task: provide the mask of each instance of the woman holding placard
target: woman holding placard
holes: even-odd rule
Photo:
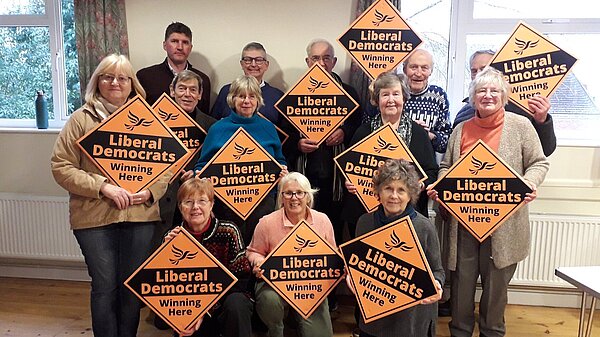
[[[85,93],[85,104],[72,114],[57,138],[51,159],[52,172],[57,183],[69,192],[69,202],[70,224],[85,259],[91,279],[91,313],[93,334],[98,337],[107,336],[136,337],[140,312],[140,302],[135,295],[124,286],[124,282],[148,256],[155,224],[160,220],[158,202],[166,189],[170,175],[166,175],[147,189],[135,194],[111,183],[94,163],[81,151],[76,142],[123,105],[136,93],[144,97],[145,92],[136,77],[131,64],[125,56],[113,54],[103,59],[92,74]]]
[[[452,336],[463,337],[472,335],[475,323],[475,295],[477,280],[481,275],[482,294],[479,307],[479,330],[481,335],[490,336],[504,336],[506,332],[504,317],[504,312],[507,302],[507,288],[519,262],[527,257],[530,244],[528,209],[526,204],[518,210],[498,227],[491,236],[481,242],[471,234],[453,218],[450,225],[448,267],[452,272],[452,299],[451,303],[452,319],[449,325]],[[502,73],[495,69],[487,67],[476,76],[469,86],[469,102],[476,110],[475,117],[458,125],[451,134],[447,151],[442,162],[439,177],[443,176],[452,166],[480,140],[484,142],[502,158],[504,162],[523,177],[533,192],[527,194],[524,200],[528,203],[536,198],[536,186],[542,183],[549,168],[549,163],[544,155],[540,141],[530,121],[525,117],[512,113],[505,113],[504,107],[507,103],[510,88]],[[428,194],[432,199],[437,200],[437,191],[429,187]]]
[[[386,72],[379,75],[372,84],[371,91],[371,103],[378,107],[379,113],[368,122],[361,125],[352,138],[351,144],[354,145],[385,124],[391,123],[393,128],[408,147],[410,151],[427,176],[424,186],[434,182],[437,176],[438,169],[433,148],[427,132],[403,112],[404,104],[410,96],[410,92],[405,75],[392,72]],[[346,187],[351,194],[345,199],[342,215],[343,219],[350,224],[349,229],[351,234],[354,234],[354,225],[359,217],[366,212],[356,195],[356,186],[346,180]],[[415,210],[428,217],[427,203],[428,199],[424,193],[419,199]]]
[[[317,191],[311,188],[309,180],[299,172],[292,172],[282,178],[279,184],[279,191],[277,202],[279,209],[261,219],[256,227],[252,240],[247,249],[247,255],[253,267],[253,271],[258,280],[255,287],[256,295],[256,310],[260,317],[267,326],[269,337],[283,337],[284,319],[290,308],[289,304],[274,290],[262,280],[263,271],[259,266],[269,254],[290,232],[300,221],[304,220],[325,240],[333,247],[337,247],[331,222],[326,214],[311,209],[314,201],[314,195]],[[328,308],[327,299],[325,299],[307,320],[295,313],[299,325],[298,330],[301,337],[331,337],[333,333],[331,320]]]
[[[212,212],[214,201],[214,189],[211,181],[207,179],[191,178],[183,183],[177,193],[178,206],[181,212],[183,219],[182,227],[177,227],[168,233],[164,240],[169,241],[179,233],[183,227],[203,245],[208,251],[232,273],[238,278],[237,282],[210,311],[211,315],[210,319],[205,320],[201,318],[193,328],[184,332],[181,336],[216,336],[220,334],[224,337],[248,337],[252,336],[251,320],[253,308],[251,300],[251,290],[248,282],[251,275],[251,267],[245,253],[245,247],[239,230],[235,224],[217,219]]]
[[[414,166],[409,162],[405,160],[388,159],[378,170],[373,179],[373,190],[380,203],[379,207],[374,212],[362,215],[357,222],[356,233],[357,237],[384,226],[404,217],[408,216],[412,223],[428,263],[434,276],[438,295],[422,300],[420,304],[366,324],[361,316],[359,321],[360,337],[385,337],[389,336],[422,337],[436,337],[437,301],[441,299],[442,291],[441,286],[444,282],[444,273],[441,262],[439,242],[436,229],[429,219],[417,212],[414,207],[421,190],[420,183]],[[351,283],[348,287],[354,292]]]
[[[240,76],[231,83],[230,90],[227,96],[227,102],[233,113],[213,124],[207,135],[202,148],[200,157],[194,168],[194,173],[202,170],[205,166],[239,128],[243,128],[255,140],[278,162],[283,166],[280,176],[287,174],[286,162],[282,152],[281,142],[274,125],[269,121],[257,114],[258,109],[264,104],[259,83],[253,76]],[[250,240],[257,222],[264,215],[274,210],[275,206],[274,194],[266,196],[245,221],[239,217],[225,205],[217,203],[215,210],[219,217],[233,221],[240,225],[245,243]],[[194,174],[191,170],[182,175],[183,180],[188,179]]]

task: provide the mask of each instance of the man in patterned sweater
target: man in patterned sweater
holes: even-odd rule
[[[411,97],[407,101],[404,106],[404,113],[407,113],[411,119],[423,127],[429,134],[434,149],[437,153],[444,154],[446,150],[449,136],[451,132],[451,124],[449,118],[449,103],[447,95],[443,89],[434,85],[428,85],[428,80],[432,73],[433,65],[433,58],[430,52],[423,49],[417,49],[407,58],[403,64],[403,71],[407,77],[411,93]]]

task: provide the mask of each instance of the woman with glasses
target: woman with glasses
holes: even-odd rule
[[[243,75],[232,82],[227,98],[227,102],[233,113],[213,124],[207,135],[202,148],[200,157],[194,168],[195,173],[202,170],[207,163],[225,144],[238,129],[242,128],[264,148],[270,155],[284,167],[279,175],[283,175],[287,173],[286,161],[282,153],[281,142],[273,124],[256,113],[263,103],[259,82],[252,76]],[[215,212],[220,218],[231,220],[240,225],[245,242],[249,242],[260,217],[273,211],[275,206],[274,193],[267,195],[246,220],[242,219],[226,206],[219,202],[215,206]],[[194,175],[193,171],[188,171],[181,179],[187,179]]]
[[[207,179],[191,178],[183,183],[177,193],[178,206],[184,219],[182,225],[175,228],[165,237],[166,242],[170,240],[184,228],[193,236],[220,262],[232,273],[238,278],[237,282],[220,300],[211,310],[209,318],[201,318],[195,326],[181,335],[184,336],[201,336],[248,337],[252,336],[251,320],[253,308],[248,280],[251,275],[251,269],[248,259],[246,258],[244,244],[238,228],[234,223],[217,219],[212,212],[214,201],[214,189],[211,181]]]
[[[308,319],[303,318],[292,309],[290,310],[289,304],[274,290],[262,280],[263,271],[259,266],[270,252],[279,244],[300,221],[304,220],[324,239],[330,243],[332,247],[336,247],[335,239],[332,225],[328,217],[323,213],[311,209],[316,191],[312,189],[309,181],[305,176],[297,172],[292,172],[282,178],[279,184],[279,193],[277,197],[278,210],[260,219],[251,242],[247,249],[247,255],[253,268],[253,272],[258,281],[255,287],[256,311],[267,327],[269,337],[283,337],[284,319],[288,312],[292,311],[298,323],[298,332],[301,337],[329,337],[333,334],[327,299],[320,305]]]
[[[94,336],[101,336],[136,337],[139,319],[140,302],[135,295],[124,286],[124,282],[148,256],[155,224],[160,220],[158,201],[165,192],[170,175],[164,176],[148,188],[137,193],[132,193],[113,184],[81,150],[75,143],[137,93],[145,98],[145,92],[136,78],[131,64],[125,56],[113,54],[106,57],[101,61],[93,73],[87,86],[84,105],[72,114],[57,138],[51,159],[52,172],[57,183],[69,192],[70,225],[84,256],[91,279],[91,317]]]
[[[452,319],[449,324],[451,335],[459,337],[472,336],[475,324],[475,294],[478,277],[481,277],[482,294],[479,306],[479,331],[482,336],[504,336],[506,332],[504,313],[507,302],[507,287],[515,272],[518,262],[526,258],[529,252],[530,238],[528,206],[524,205],[498,227],[490,237],[481,242],[467,231],[463,226],[459,226],[455,218],[451,219],[449,231],[449,245],[448,268],[452,271],[451,304]],[[526,118],[514,113],[506,113],[504,107],[507,103],[510,88],[502,73],[493,68],[487,67],[474,78],[469,87],[469,102],[475,109],[475,116],[469,120],[459,124],[451,134],[446,154],[440,165],[440,177],[481,139],[491,148],[514,170],[523,177],[533,192],[526,195],[524,200],[527,204],[536,198],[536,187],[542,183],[549,168],[549,163],[544,155],[539,137],[530,121]],[[428,188],[428,195],[436,201],[438,194],[434,189]]]

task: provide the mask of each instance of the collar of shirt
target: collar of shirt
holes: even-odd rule
[[[171,65],[169,61],[170,60],[167,60],[167,64],[169,68],[169,69],[173,74],[175,77],[177,74],[177,73]],[[189,66],[189,62],[186,61],[186,65],[185,70],[188,70]]]

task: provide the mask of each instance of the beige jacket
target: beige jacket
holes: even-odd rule
[[[72,114],[60,133],[55,144],[51,160],[52,174],[59,185],[69,192],[69,208],[71,229],[80,229],[98,227],[120,222],[144,222],[160,220],[158,201],[165,192],[170,175],[168,174],[148,188],[153,197],[145,204],[131,206],[123,210],[119,210],[112,200],[101,195],[100,190],[101,185],[108,180],[89,158],[85,155],[77,145],[76,141],[99,124],[104,119],[98,111],[101,111],[107,117],[115,108],[106,103],[104,105],[99,103],[94,106],[86,104]]]
[[[542,183],[549,168],[549,163],[543,153],[541,144],[536,132],[530,121],[525,117],[512,113],[506,112],[504,119],[504,124],[501,134],[498,155],[510,166],[526,180],[538,186]],[[494,260],[494,265],[498,268],[503,268],[521,261],[528,256],[530,245],[530,234],[528,205],[524,205],[502,224],[495,231],[491,236],[492,244],[492,256]],[[460,147],[462,130],[465,123],[461,123],[455,128],[450,137],[446,153],[441,163],[438,177],[442,177],[454,163],[460,159]],[[456,270],[457,256],[457,235],[458,221],[453,217],[450,224],[448,267],[452,271]]]

